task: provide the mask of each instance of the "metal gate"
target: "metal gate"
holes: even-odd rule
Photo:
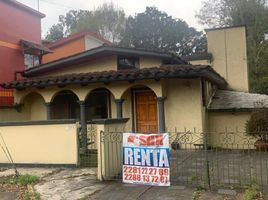
[[[81,167],[97,167],[98,163],[97,158],[97,137],[97,126],[93,125],[89,124],[91,125],[87,125],[87,129],[86,133],[83,133],[80,129],[79,136],[79,162]]]

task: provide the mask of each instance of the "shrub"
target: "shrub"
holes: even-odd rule
[[[267,140],[268,126],[268,109],[256,109],[256,110],[252,112],[250,119],[247,121],[246,126],[246,132],[250,134],[255,136],[259,136],[261,139],[266,141]]]

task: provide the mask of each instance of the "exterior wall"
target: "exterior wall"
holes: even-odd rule
[[[234,112],[236,113],[228,112],[209,112],[208,114],[209,134],[209,144],[214,147],[233,148],[242,149],[250,147],[250,148],[254,148],[254,144],[255,138],[251,137],[245,133],[245,125],[247,121],[250,117],[250,113],[248,112]]]
[[[52,46],[51,50],[54,52],[49,54],[44,55],[42,61],[43,63],[47,63],[55,60],[79,53],[85,51],[85,39],[86,38],[82,37],[75,40],[69,42],[65,44],[58,46],[54,48]]]
[[[179,131],[189,130],[193,131],[195,127],[197,132],[203,131],[204,127],[203,126],[203,113],[202,102],[201,98],[202,98],[200,86],[200,79],[192,80],[179,80],[173,79],[171,80],[167,80],[166,89],[166,94],[167,98],[165,102],[165,108],[166,122],[167,130],[170,132],[174,132],[175,128]]]
[[[91,36],[86,36],[85,39],[85,50],[87,50],[95,48],[103,45],[104,43],[98,40]]]
[[[43,74],[40,76],[57,75],[62,75],[74,73],[78,73],[95,72],[114,70],[117,70],[117,60],[116,56],[107,56],[109,57],[104,57],[99,60],[93,60],[87,64],[85,65],[78,65],[74,67],[66,67],[60,70],[55,70],[50,72],[50,73]]]
[[[14,80],[14,71],[20,71],[24,70],[24,58],[19,43],[21,39],[27,40],[36,43],[41,43],[41,26],[40,17],[32,14],[24,10],[5,2],[6,1],[0,1],[0,27],[5,27],[0,29],[0,53],[1,57],[0,68],[1,69],[0,80],[2,82],[10,81]]]
[[[235,28],[231,28],[215,29],[207,30],[208,46],[208,52],[213,54],[213,58],[212,67],[222,76],[226,79],[229,84],[230,88],[235,90],[248,92],[249,88],[248,77],[247,54],[246,41],[246,31],[245,27],[237,27]]]
[[[188,61],[190,64],[195,65],[211,65],[211,61],[209,60],[194,60],[192,61]]]
[[[30,41],[36,43],[41,43],[41,26],[40,17],[24,9],[19,6],[13,4],[8,1],[0,1],[0,54],[1,58],[0,67],[0,82],[6,82],[14,80],[14,75],[16,71],[23,71],[25,67],[24,66],[24,57],[20,45],[20,41],[21,39]],[[8,106],[13,105],[13,94],[12,90],[7,90],[0,88],[0,106]]]
[[[14,108],[1,108],[0,111],[0,122],[9,121],[25,121],[30,120],[30,116],[29,109],[23,109],[20,111],[18,111]]]
[[[13,159],[14,163],[31,164],[66,164],[77,165],[78,161],[78,152],[77,129],[76,124],[59,124],[55,125],[35,125],[13,126],[0,126],[0,132],[2,135]],[[0,163],[9,163],[4,153],[1,150],[0,157]],[[1,145],[3,145],[3,141],[1,139]]]
[[[55,75],[61,75],[75,73],[79,73],[96,72],[113,70],[117,70],[117,56],[115,55],[113,56],[109,56],[90,61],[86,64],[78,65],[74,67],[66,67],[62,69],[58,70],[55,70],[45,74],[40,75],[42,76]],[[162,63],[161,59],[152,58],[146,57],[141,57],[140,60],[140,68],[159,67]],[[54,54],[48,54],[43,57],[49,58],[47,57],[49,57],[56,53],[52,53]]]

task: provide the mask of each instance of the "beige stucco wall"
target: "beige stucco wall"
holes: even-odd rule
[[[207,30],[208,48],[208,52],[212,53],[213,57],[212,66],[218,73],[226,79],[229,84],[230,88],[235,90],[242,91],[248,91],[249,87],[248,78],[247,53],[246,42],[246,31],[245,27],[235,27],[233,28],[217,29]]]
[[[8,121],[22,121],[29,120],[30,118],[30,114],[28,109],[25,109],[21,111],[19,111],[14,108],[7,108],[3,109],[4,108],[0,109],[0,120],[1,122]]]
[[[190,64],[195,65],[211,65],[211,61],[209,60],[192,60],[194,61],[189,61]]]
[[[115,56],[106,56],[108,57],[103,57],[95,60],[89,61],[87,64],[83,64],[75,66],[70,67],[66,67],[62,69],[49,72],[50,73],[42,74],[41,77],[46,76],[51,75],[49,76],[69,74],[76,73],[94,72],[103,71],[116,70],[117,68],[117,57]]]
[[[77,139],[76,124],[60,124],[56,125],[36,125],[14,126],[4,126],[0,127],[0,131],[9,150],[14,162],[17,163],[42,164],[72,164],[76,165],[78,162],[78,145]],[[8,160],[2,150],[0,153],[0,163],[8,163]],[[0,138],[0,143],[3,147],[3,142]]]
[[[210,112],[208,113],[209,135],[209,144],[215,147],[232,148],[241,149],[254,148],[254,142],[257,138],[250,137],[245,131],[245,125],[247,121],[250,117],[250,113],[248,112]]]
[[[203,112],[201,97],[202,99],[200,84],[200,79],[190,80],[182,80],[174,79],[172,80],[167,80],[166,89],[167,98],[165,102],[165,106],[166,124],[167,130],[174,133],[175,127],[179,131],[184,131],[184,129],[190,130],[194,131],[194,127],[198,131],[203,131],[204,127],[203,126],[203,115],[202,110]]]

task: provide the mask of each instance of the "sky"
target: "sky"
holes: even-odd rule
[[[38,1],[39,1],[39,11],[45,14],[46,16],[42,21],[42,36],[44,37],[47,33],[49,29],[53,24],[57,23],[59,15],[63,15],[71,9],[78,9],[93,10],[99,6],[106,2],[112,2],[118,7],[123,9],[127,15],[134,15],[137,13],[144,12],[147,5],[148,6],[155,6],[160,10],[165,12],[175,18],[179,18],[185,20],[190,26],[194,27],[198,30],[202,30],[202,26],[198,24],[195,14],[198,12],[201,7],[201,0],[20,0],[16,0],[22,3],[37,10],[38,10]]]

